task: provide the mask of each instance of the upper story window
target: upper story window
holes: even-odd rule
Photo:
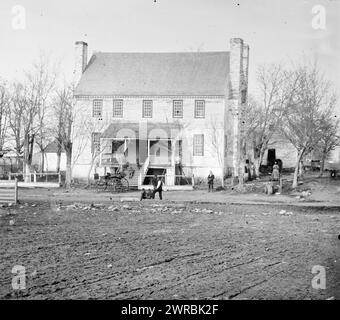
[[[174,100],[173,103],[173,118],[183,118],[183,101],[181,100]]]
[[[143,100],[143,107],[142,114],[143,118],[152,118],[153,108],[153,101],[151,100]]]
[[[103,100],[93,100],[93,109],[92,116],[95,117],[101,118],[102,117],[103,105]]]
[[[196,156],[204,156],[204,135],[202,134],[197,134],[193,136],[193,155]]]
[[[194,117],[197,118],[205,118],[205,101],[203,100],[196,100],[195,102],[195,106]]]
[[[122,118],[123,116],[123,100],[113,100],[113,117],[118,118]]]
[[[92,135],[92,144],[91,148],[92,150],[92,154],[96,152],[100,152],[100,135],[102,135],[98,132],[93,132]]]

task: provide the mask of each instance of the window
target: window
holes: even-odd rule
[[[199,135],[194,135],[193,140],[193,155],[196,156],[203,156],[204,154],[204,135],[202,134],[197,134]]]
[[[118,118],[122,118],[123,116],[123,100],[113,100],[113,117]]]
[[[195,110],[194,114],[195,118],[205,118],[205,101],[203,100],[196,100],[195,103]]]
[[[102,113],[103,101],[101,100],[93,100],[93,117],[97,117],[100,118],[102,117]]]
[[[143,118],[152,118],[153,105],[153,101],[151,100],[143,100],[143,109],[142,114]]]
[[[100,152],[100,136],[101,134],[97,132],[93,132],[92,135],[92,145],[91,150],[92,148],[92,154],[96,152]]]
[[[183,101],[181,100],[174,100],[173,103],[173,118],[183,118]]]

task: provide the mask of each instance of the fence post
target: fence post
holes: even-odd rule
[[[58,181],[60,187],[61,185],[61,174],[59,170],[58,175]]]
[[[8,177],[9,182],[11,179],[11,172],[9,172]]]
[[[279,193],[282,193],[282,189],[283,185],[282,177],[280,177],[279,184]]]
[[[33,174],[34,180],[35,183],[37,181],[36,177],[36,173],[35,170]]]
[[[194,188],[194,173],[192,176],[192,185]]]

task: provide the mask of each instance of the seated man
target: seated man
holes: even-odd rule
[[[154,195],[152,190],[150,188],[147,192],[147,198],[150,199],[154,199]]]
[[[140,201],[144,199],[153,199],[154,197],[153,191],[150,189],[149,189],[146,191],[143,187],[141,194]]]
[[[141,202],[143,199],[147,199],[147,194],[145,189],[143,188],[141,192],[140,199]]]

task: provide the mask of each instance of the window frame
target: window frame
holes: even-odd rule
[[[113,111],[112,116],[114,118],[123,118],[124,112],[124,106],[123,99],[114,99],[112,105],[112,113]],[[118,116],[117,113],[115,112],[117,107],[116,103],[118,102],[121,103],[121,112]]]
[[[183,100],[173,100],[173,118],[183,118]],[[179,116],[175,115],[175,105],[176,103],[180,103],[181,105],[181,115]]]
[[[204,134],[194,134],[193,137],[193,156],[204,156]],[[197,140],[195,140],[199,137],[202,137],[201,148],[201,152],[199,153],[197,153]]]
[[[103,114],[103,100],[101,99],[95,99],[93,100],[92,111],[92,117],[97,118],[102,118]],[[96,105],[96,103],[97,103],[100,102],[100,105]],[[95,108],[100,108],[100,110],[98,113],[98,109]]]
[[[152,118],[153,116],[153,100],[149,100],[151,99],[147,100],[143,100],[142,105],[142,117],[145,118]],[[146,103],[150,103],[150,116],[146,115],[145,109],[146,105]]]
[[[204,119],[205,117],[205,100],[195,100],[194,114],[194,118],[200,119]],[[199,116],[197,111],[198,109],[198,103],[203,103],[203,112],[202,110],[203,115],[201,116]]]

